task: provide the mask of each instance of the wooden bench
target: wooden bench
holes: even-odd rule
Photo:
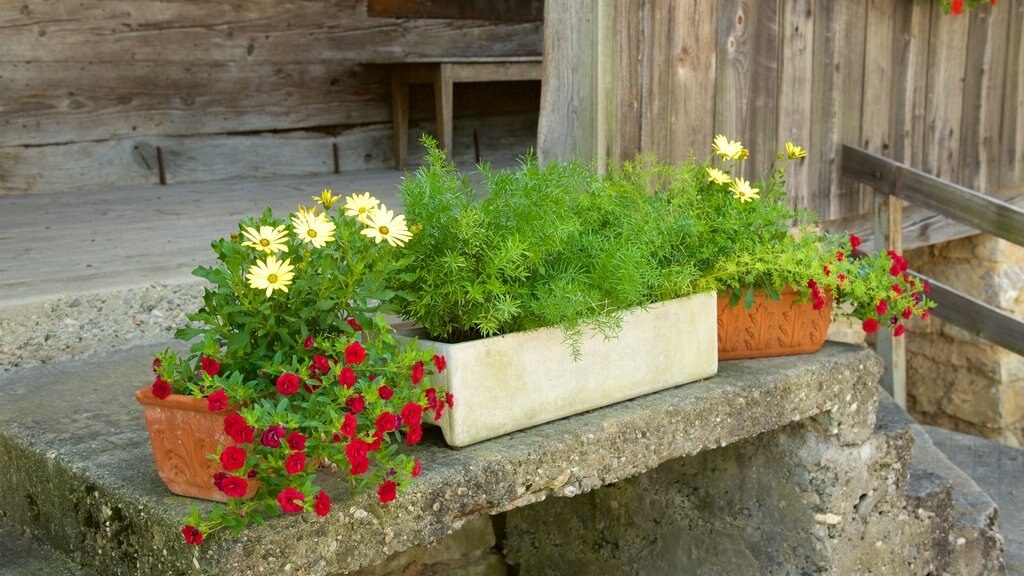
[[[435,111],[439,143],[446,150],[450,150],[452,142],[453,106],[453,84],[461,82],[516,81],[540,80],[542,75],[542,56],[525,56],[521,57],[480,57],[406,58],[399,61],[376,61],[369,64],[387,65],[391,72],[392,100],[396,167],[405,169],[407,155],[409,112],[409,85],[417,83],[433,83],[435,99]]]

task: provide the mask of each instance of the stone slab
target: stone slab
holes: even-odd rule
[[[25,527],[35,539],[45,541],[106,574],[328,574],[373,564],[408,547],[434,543],[478,515],[499,513],[554,496],[573,496],[648,471],[666,461],[734,443],[815,415],[839,442],[858,445],[872,433],[881,363],[867,348],[829,343],[817,355],[722,363],[718,376],[456,450],[443,446],[438,429],[428,433],[424,444],[411,450],[423,463],[423,476],[393,503],[381,508],[374,494],[349,495],[339,474],[324,472],[319,479],[336,504],[327,519],[305,516],[279,518],[235,537],[210,538],[200,549],[183,544],[179,529],[192,500],[171,495],[160,482],[153,467],[140,407],[134,403],[133,392],[150,381],[149,358],[160,346],[148,345],[77,360],[14,370],[1,374],[0,437],[0,511],[9,523]]]

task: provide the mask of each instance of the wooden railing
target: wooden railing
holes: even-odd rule
[[[902,251],[902,201],[917,204],[986,233],[1020,245],[1024,245],[1024,210],[859,148],[843,145],[841,167],[842,175],[873,188],[876,192],[874,200],[874,232],[877,249]],[[950,287],[918,274],[932,286],[930,297],[938,304],[932,314],[975,335],[1024,356],[1024,322]],[[882,384],[901,406],[906,406],[905,369],[905,352],[903,340],[884,330],[878,334],[877,350],[887,364]]]

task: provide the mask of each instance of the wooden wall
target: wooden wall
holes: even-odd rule
[[[0,0],[0,194],[49,192],[158,182],[157,146],[170,182],[312,173],[386,166],[392,163],[389,84],[384,70],[360,63],[406,55],[540,55],[543,25],[538,22],[496,22],[477,20],[421,20],[367,17],[366,0],[90,0],[86,2]],[[539,87],[510,86],[459,85],[457,114],[536,112]],[[431,102],[413,110],[414,116],[433,118]]]
[[[986,193],[1001,194],[1024,183],[1024,1],[981,6],[966,16],[942,15],[937,2],[909,0],[623,0],[613,1],[547,0],[545,18],[569,19],[589,28],[572,44],[564,43],[566,24],[548,28],[546,43],[561,50],[556,56],[548,51],[539,137],[540,154],[555,157],[580,154],[621,161],[647,151],[673,161],[707,157],[715,133],[742,140],[752,151],[747,176],[762,174],[788,139],[809,149],[809,158],[791,165],[789,190],[793,203],[813,209],[827,219],[855,216],[871,208],[870,192],[839,178],[840,143],[853,143]],[[576,71],[575,87],[595,86],[592,97],[557,82],[562,66]],[[593,133],[594,150],[566,140]],[[566,110],[588,114],[583,122],[566,120]]]

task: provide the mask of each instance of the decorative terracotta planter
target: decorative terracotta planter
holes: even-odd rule
[[[213,474],[223,470],[218,460],[207,458],[216,452],[217,446],[235,445],[234,441],[224,432],[224,418],[237,409],[231,409],[210,413],[205,399],[173,394],[164,399],[155,398],[148,386],[136,393],[136,399],[144,407],[145,417],[157,470],[160,477],[171,492],[180,495],[222,502],[226,502],[229,498],[213,485]],[[258,485],[251,481],[245,497],[251,497]]]
[[[729,296],[718,297],[718,354],[720,360],[766,357],[813,353],[820,349],[826,337],[830,320],[832,305],[831,297],[826,295],[826,305],[820,310],[814,310],[811,302],[797,302],[799,293],[790,286],[780,292],[780,300],[773,300],[761,291],[756,291],[753,308],[745,309],[742,303],[729,307]]]
[[[616,338],[608,340],[594,331],[585,332],[582,343],[582,357],[578,362],[573,360],[560,328],[553,327],[452,344],[419,339],[419,345],[446,357],[447,370],[432,377],[454,395],[454,405],[438,422],[449,445],[461,447],[508,433],[715,375],[718,367],[715,339],[715,294],[708,292],[652,305],[645,310],[632,311],[623,318],[622,329]]]

